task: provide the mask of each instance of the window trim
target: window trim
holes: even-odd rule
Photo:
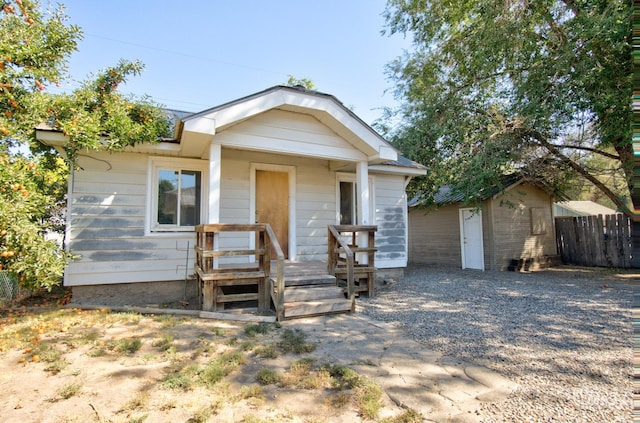
[[[356,183],[356,175],[349,173],[336,173],[336,200],[335,221],[339,226],[340,222],[341,203],[340,182],[347,182]],[[369,190],[369,208],[370,212],[369,221],[374,223],[375,219],[375,178],[370,174],[368,178]],[[357,196],[358,194],[356,189],[354,189],[354,200],[357,200]],[[357,218],[357,211],[354,209],[356,225],[358,225]]]
[[[150,157],[148,161],[147,178],[147,202],[145,224],[145,235],[167,234],[189,232],[194,232],[195,226],[165,225],[158,225],[156,222],[157,218],[158,196],[158,171],[163,170],[196,171],[201,173],[200,213],[201,219],[206,219],[207,214],[208,196],[208,172],[209,166],[207,161],[194,159]]]

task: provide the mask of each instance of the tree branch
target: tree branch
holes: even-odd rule
[[[616,160],[621,160],[620,156],[610,153],[597,149],[589,147],[569,145],[562,145],[550,144],[559,149],[573,149],[587,151],[592,152],[611,159]]]
[[[633,213],[629,208],[616,194],[597,178],[577,163],[563,154],[558,147],[551,143],[541,134],[536,131],[530,130],[528,134],[535,139],[552,154],[595,186],[604,194],[626,215],[633,218]]]

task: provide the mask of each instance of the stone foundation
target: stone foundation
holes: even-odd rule
[[[71,287],[72,291],[72,304],[85,305],[128,306],[145,306],[164,307],[186,300],[192,306],[197,305],[197,286],[195,280],[179,281],[145,282],[102,285],[88,285]]]

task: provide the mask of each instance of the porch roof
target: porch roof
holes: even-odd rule
[[[374,130],[358,117],[334,96],[300,87],[275,86],[265,90],[185,117],[179,139],[182,149],[187,150],[193,155],[206,148],[216,134],[221,132],[248,119],[270,110],[276,109],[300,113],[312,116],[343,138],[350,144],[372,164],[398,160],[398,152]]]

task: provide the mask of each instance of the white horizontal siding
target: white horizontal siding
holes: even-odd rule
[[[250,188],[249,163],[245,160],[233,156],[233,154],[223,154],[221,170],[221,178],[220,223],[242,223],[240,224],[254,223],[250,220],[249,211],[250,200],[249,195]],[[248,236],[242,236],[247,241],[244,248],[248,248]]]
[[[375,244],[378,250],[376,254],[376,266],[380,268],[405,267],[407,263],[407,237],[406,204],[404,193],[404,177],[395,175],[375,175],[375,219],[374,224],[378,227]]]
[[[188,274],[193,274],[194,249],[195,237],[193,233],[168,233],[145,235],[145,213],[147,189],[147,159],[145,155],[130,153],[90,153],[91,157],[80,156],[80,165],[83,170],[74,172],[70,193],[69,221],[67,247],[77,258],[70,263],[65,273],[65,285],[69,286],[162,280],[184,279],[188,242],[190,262]]]
[[[329,170],[324,161],[306,161],[303,166],[299,166],[297,174],[298,181],[297,188],[297,259],[303,261],[327,261],[327,226],[335,223],[336,215],[336,180],[335,173]]]
[[[279,110],[271,110],[216,134],[214,140],[226,147],[233,147],[260,151],[266,148],[270,151],[276,153],[303,155],[309,157],[329,159],[358,160],[365,160],[366,156],[352,145],[313,117],[305,114]]]
[[[189,246],[189,262],[188,275],[193,274],[195,235],[191,232],[145,234],[148,159],[145,155],[130,153],[95,153],[92,159],[82,157],[83,171],[75,172],[70,194],[68,246],[79,258],[70,264],[65,275],[66,286],[173,280],[184,278],[188,242]],[[296,260],[327,260],[327,226],[336,222],[336,175],[327,161],[296,156],[246,151],[222,148],[220,216],[221,223],[252,223],[249,213],[250,197],[250,171],[252,163],[292,166],[296,168],[295,194],[296,208]],[[376,244],[379,249],[376,258],[378,268],[406,266],[406,223],[404,219],[404,177],[391,175],[375,175],[375,224],[379,227]],[[330,134],[322,133],[322,125],[312,117],[290,121],[288,112],[278,112],[276,117],[283,120],[274,126],[257,124],[252,127],[273,131],[286,121],[301,138],[319,129],[322,136],[313,138],[329,144]],[[226,233],[220,237],[221,247],[227,249],[245,249],[249,247],[253,233]]]
[[[76,205],[104,206],[108,208],[115,206],[124,206],[145,207],[144,202],[140,203],[140,195],[134,195],[118,193],[117,196],[111,193],[90,193],[92,194],[81,193],[74,191],[71,201],[74,206],[74,211]]]

